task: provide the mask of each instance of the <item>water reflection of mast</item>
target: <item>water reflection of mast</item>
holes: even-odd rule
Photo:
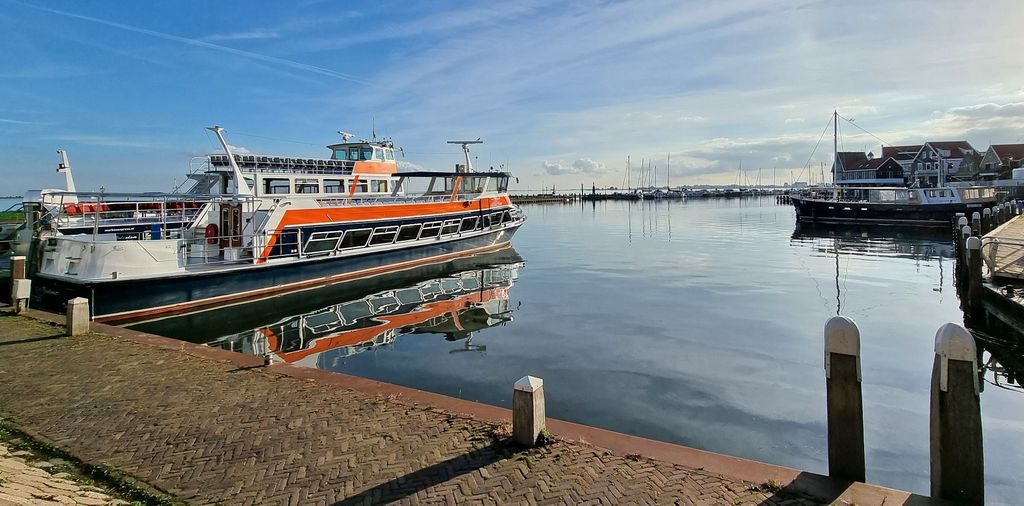
[[[834,238],[833,241],[835,253],[835,279],[836,289],[837,309],[836,314],[841,315],[841,298],[840,285],[839,246],[838,238]]]

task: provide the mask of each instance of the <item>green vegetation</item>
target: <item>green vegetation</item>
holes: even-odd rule
[[[20,211],[0,211],[0,222],[23,222],[25,218],[24,212]]]
[[[112,492],[129,501],[134,505],[178,505],[183,503],[170,496],[165,495],[123,474],[116,469],[109,466],[96,466],[85,463],[57,447],[35,440],[13,427],[5,420],[0,419],[0,441],[13,450],[28,450],[47,460],[58,460],[62,462],[48,469],[50,473],[65,472],[73,476],[73,480],[84,488],[100,486],[108,493]]]
[[[537,438],[537,445],[540,446],[546,445],[554,442],[555,438],[547,428],[544,428],[539,434]]]

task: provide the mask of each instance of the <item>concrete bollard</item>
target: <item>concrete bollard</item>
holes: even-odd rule
[[[981,227],[980,235],[984,235],[991,231],[992,227],[992,212],[990,208],[985,208],[982,210]]]
[[[1011,217],[1016,216],[1018,213],[1018,207],[1017,202],[1016,200],[1012,200],[1010,201],[1009,202],[1009,213]]]
[[[861,385],[860,336],[856,323],[847,317],[835,316],[827,321],[824,328],[826,384],[827,390],[827,427],[829,476],[861,482],[865,481],[865,464],[863,410]]]
[[[66,315],[66,335],[73,336],[88,333],[90,329],[90,318],[89,301],[85,298],[78,297],[68,301]]]
[[[536,445],[538,437],[546,428],[545,405],[542,379],[530,376],[525,376],[514,383],[513,404],[513,440],[517,443],[525,446],[532,447]]]
[[[32,281],[27,279],[20,278],[12,280],[11,304],[14,309],[15,313],[20,313],[26,309],[27,307],[31,292],[31,285]]]
[[[12,256],[10,260],[11,276],[11,284],[9,292],[11,304],[15,309],[15,311],[19,311],[18,303],[18,299],[15,295],[16,281],[26,277],[26,256]]]
[[[935,337],[935,354],[931,379],[930,430],[931,497],[964,503],[984,504],[984,468],[980,396],[976,346],[973,336],[960,325],[948,323],[940,327]]]
[[[972,213],[971,221],[971,225],[972,229],[975,233],[980,235],[982,229],[981,224],[981,213],[976,211],[977,212]]]

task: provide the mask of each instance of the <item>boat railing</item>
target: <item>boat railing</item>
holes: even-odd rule
[[[386,195],[370,197],[355,197],[320,198],[316,201],[323,207],[337,207],[379,205],[388,205],[410,203],[442,203],[454,201],[450,192],[425,195]],[[454,196],[455,201],[475,200],[482,196],[483,192],[472,192],[470,193],[459,193]]]

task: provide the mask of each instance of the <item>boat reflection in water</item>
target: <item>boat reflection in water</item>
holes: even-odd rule
[[[473,332],[512,321],[509,292],[524,264],[522,259],[511,247],[500,251],[373,278],[363,282],[332,286],[216,310],[138,324],[132,328],[164,335],[189,336],[191,340],[233,351],[259,355],[269,354],[275,361],[333,370],[347,357],[393,343],[400,336],[410,334],[440,334],[450,341],[465,340],[463,350],[483,351],[483,347],[471,344]],[[231,322],[243,322],[243,328],[232,328]]]
[[[825,224],[809,223],[798,223],[791,237],[792,241],[813,243],[822,253],[904,258],[923,260],[940,258],[955,259],[955,253],[949,230],[939,229],[881,226],[832,226]],[[832,239],[823,243],[819,239]]]
[[[833,226],[815,223],[798,223],[791,237],[793,243],[810,245],[821,254],[836,257],[836,268],[837,312],[841,312],[839,256],[854,255],[872,257],[904,258],[924,261],[937,260],[939,277],[936,291],[942,291],[948,283],[955,285],[952,274],[947,274],[942,260],[950,260],[949,272],[955,272],[955,250],[949,231],[931,228],[875,226]],[[979,374],[983,388],[986,383],[999,388],[1024,392],[1024,337],[1024,333],[994,321],[966,322],[974,337],[980,353]]]

